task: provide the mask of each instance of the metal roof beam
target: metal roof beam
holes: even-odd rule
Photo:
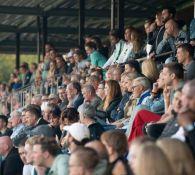
[[[20,28],[20,29],[15,26],[1,25],[0,26],[0,32],[14,33],[18,32],[16,33],[37,33],[38,31],[39,30],[35,27],[28,27]],[[48,29],[48,33],[51,34],[78,34],[78,30],[77,28],[67,27],[49,27]],[[86,28],[85,31],[86,34],[95,35],[93,34],[107,35],[109,31],[109,29],[104,29],[104,28],[99,29],[93,28]]]
[[[34,7],[26,7],[10,6],[0,6],[0,13],[3,14],[10,14],[25,15],[43,15],[44,12],[42,8]]]
[[[48,16],[69,16],[76,17],[78,13],[78,9],[74,9],[58,8],[60,9],[56,9],[50,10],[46,12]],[[110,18],[111,11],[110,10],[92,9],[86,9],[85,12],[85,16],[90,17],[99,17]],[[147,11],[143,11],[133,10],[125,9],[124,15],[126,16],[124,17],[132,17],[147,18],[147,16],[152,15]]]
[[[62,8],[45,11],[44,10],[44,9],[37,7],[27,7],[9,6],[0,6],[0,14],[7,14],[26,15],[30,15],[41,16],[44,14],[46,14],[48,16],[68,16],[77,17],[78,15],[78,9],[74,9]],[[99,17],[110,18],[110,10],[98,9],[86,9],[85,12],[85,16],[90,17]],[[134,17],[145,18],[149,15],[151,14],[146,11],[142,11],[125,9],[125,13],[124,11],[125,17]]]

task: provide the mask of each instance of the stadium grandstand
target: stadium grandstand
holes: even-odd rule
[[[14,68],[8,82],[0,82],[0,175],[195,175],[195,169],[195,15],[195,0],[88,0],[0,0],[0,54],[15,55]],[[36,55],[36,59],[31,63],[21,60],[21,56],[30,54]],[[1,72],[5,71],[5,67]]]

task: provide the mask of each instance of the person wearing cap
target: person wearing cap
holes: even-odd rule
[[[14,111],[10,114],[11,117],[9,118],[9,122],[11,122],[12,130],[13,132],[11,136],[10,137],[11,139],[15,137],[20,132],[23,127],[24,129],[24,124],[22,124],[22,119],[21,121],[22,113],[19,111],[16,110]]]
[[[30,71],[29,72],[28,63],[25,62],[20,65],[20,70],[22,78],[22,85],[25,86],[29,84],[30,83],[31,75],[32,75]]]
[[[90,136],[90,132],[87,126],[81,123],[75,123],[69,126],[65,126],[64,129],[65,131],[66,129],[67,133],[64,139],[65,139],[65,146],[67,146],[69,152],[71,153],[79,147],[84,145],[88,140],[89,142]]]
[[[90,136],[91,140],[99,140],[101,135],[104,131],[104,129],[102,125],[96,121],[95,115],[95,111],[96,111],[94,107],[95,106],[93,106],[89,104],[83,104],[81,108],[79,108],[80,122],[84,124],[89,127],[90,132]]]

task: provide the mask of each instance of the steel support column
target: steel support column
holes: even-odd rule
[[[16,33],[16,68],[19,68],[20,64],[20,33]]]
[[[47,28],[47,16],[45,15],[44,14],[43,19],[42,23],[43,21],[42,28],[42,38],[43,38],[42,42],[43,56],[45,55],[45,45],[47,42],[48,33]]]
[[[124,0],[118,0],[117,7],[117,27],[121,33],[122,35],[124,31]]]
[[[194,19],[195,17],[195,0],[194,1]]]
[[[84,32],[85,26],[85,0],[78,0],[79,2],[79,12],[78,17],[79,17],[78,21],[79,19],[78,35],[78,43],[81,48],[85,47],[84,46],[84,38],[85,30]]]
[[[116,0],[111,0],[111,29],[115,29],[115,24],[116,10]]]
[[[37,53],[38,63],[40,60],[40,48],[41,34],[41,27],[40,16],[37,16]]]

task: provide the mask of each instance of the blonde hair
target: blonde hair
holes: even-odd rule
[[[118,97],[121,97],[122,95],[120,86],[118,82],[114,80],[109,80],[104,83],[108,86],[109,90],[109,94],[107,94],[103,107],[103,110],[106,110],[110,104],[112,100],[113,100]]]
[[[144,144],[139,150],[137,157],[135,160],[135,175],[173,175],[171,167],[167,158],[161,149],[154,144],[150,143],[146,144]]]
[[[132,28],[131,35],[131,41],[133,45],[133,52],[137,53],[138,52],[141,50],[141,39],[140,35],[137,30],[133,29]],[[133,40],[132,38],[133,36]]]
[[[172,139],[166,138],[165,139],[161,139],[157,141],[157,146],[159,146],[165,154],[169,160],[175,175],[193,175],[195,171],[195,162],[193,158],[192,154],[190,150],[186,144],[176,139]]]
[[[157,80],[159,76],[159,72],[156,64],[152,59],[149,59],[145,60],[142,64],[141,68],[142,70],[142,74],[144,74],[147,78],[153,82],[157,82],[155,81]]]
[[[50,64],[52,63],[53,65],[53,67],[50,66],[49,69],[47,77],[50,78],[55,78],[55,72],[57,68],[56,61],[51,61]]]

